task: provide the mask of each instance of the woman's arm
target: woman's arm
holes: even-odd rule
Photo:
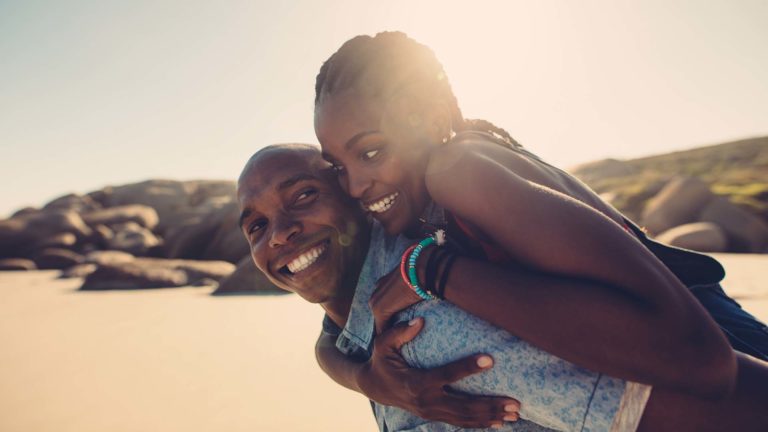
[[[532,273],[519,280],[526,283],[478,283],[477,270],[466,263],[457,263],[445,296],[463,308],[553,353],[578,364],[644,382],[684,389],[701,395],[720,396],[729,392],[735,379],[736,367],[735,358],[725,338],[705,311],[673,274],[635,239],[609,218],[575,199],[521,177],[509,168],[515,161],[500,163],[487,157],[482,143],[476,144],[448,145],[432,156],[425,181],[432,198],[454,214],[469,222],[523,265],[546,274],[561,275],[560,281],[547,280],[550,276]],[[578,339],[564,344],[566,338],[586,338],[588,345],[582,345]],[[585,295],[588,301],[577,303]]]
[[[492,366],[491,357],[479,355],[466,358],[438,368],[426,370],[410,368],[399,354],[400,347],[418,334],[423,324],[422,320],[416,320],[410,325],[396,326],[377,336],[372,357],[368,362],[356,362],[335,349],[335,337],[322,332],[316,344],[316,356],[320,366],[326,374],[339,384],[360,393],[381,404],[395,406],[412,412],[425,419],[444,422],[466,428],[487,428],[505,421],[513,421],[518,419],[519,402],[511,398],[478,396],[450,391],[448,385],[462,378],[482,371]]]

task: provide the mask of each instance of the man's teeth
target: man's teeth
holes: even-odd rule
[[[326,249],[326,245],[319,245],[303,253],[299,256],[291,261],[287,265],[288,269],[291,273],[295,274],[304,270],[310,266],[317,261],[318,257],[324,253]]]
[[[388,210],[394,204],[395,200],[400,193],[396,192],[374,203],[367,206],[367,210],[376,213],[382,213]]]

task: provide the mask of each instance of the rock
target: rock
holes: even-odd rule
[[[72,233],[79,240],[87,240],[92,234],[92,230],[87,226],[76,212],[69,210],[51,210],[37,212],[0,221],[0,258],[7,257],[30,257],[34,250],[35,245],[61,233]]]
[[[233,181],[189,181],[185,182],[166,180],[150,180],[143,182],[116,187],[105,188],[98,193],[100,199],[109,206],[133,204],[141,204],[154,208],[159,216],[159,223],[155,231],[164,235],[169,229],[184,223],[194,216],[199,216],[221,206],[221,201],[233,202],[235,186]]]
[[[121,224],[132,222],[150,230],[154,229],[158,224],[158,214],[153,208],[143,205],[125,205],[92,211],[84,214],[83,219],[89,226],[104,225],[111,227]]]
[[[58,278],[82,278],[86,277],[95,271],[99,267],[95,264],[89,263],[83,263],[68,268],[62,271]]]
[[[242,253],[242,247],[235,247],[234,251],[222,250],[228,242],[224,238],[234,219],[239,218],[239,210],[237,204],[233,202],[211,212],[191,218],[182,224],[168,230],[164,242],[164,256],[168,258],[199,259],[224,259],[234,263],[249,251],[246,244],[246,251]]]
[[[108,248],[109,243],[114,237],[114,231],[110,228],[105,225],[97,225],[93,227],[94,236],[93,237],[94,244],[99,248],[104,249]]]
[[[279,288],[272,283],[267,278],[261,271],[257,269],[250,256],[246,256],[239,261],[236,269],[232,274],[220,281],[218,288],[211,294],[216,295],[237,293],[270,292],[284,293],[288,292]]]
[[[227,205],[221,209],[217,216],[217,222],[218,226],[210,242],[207,246],[201,258],[205,259],[222,260],[237,264],[244,256],[250,256],[250,248],[246,239],[242,231],[239,226],[239,205],[234,202]]]
[[[44,249],[56,248],[57,249],[71,249],[77,244],[77,238],[74,234],[67,232],[61,232],[63,233],[56,234],[50,237],[41,239],[29,247],[31,251],[40,251]]]
[[[652,233],[660,233],[673,227],[696,221],[697,216],[701,211],[714,197],[708,186],[699,179],[687,177],[677,177],[669,182],[657,195],[648,202],[641,217],[642,225]]]
[[[83,196],[76,194],[69,194],[62,196],[55,199],[46,204],[43,208],[45,210],[55,209],[76,211],[80,213],[85,212],[92,211],[101,207],[101,206],[88,195]]]
[[[133,222],[129,222],[116,227],[116,232],[113,238],[106,242],[110,249],[126,252],[135,255],[146,255],[151,249],[160,245],[161,241],[149,230]]]
[[[20,209],[14,212],[11,216],[11,218],[24,217],[39,212],[40,210],[34,207],[29,206]]]
[[[235,270],[235,266],[231,263],[219,261],[172,260],[153,258],[135,258],[131,256],[108,254],[103,252],[98,254],[90,254],[86,260],[99,262],[95,271],[87,276],[82,289],[130,289],[171,287],[186,285],[211,286],[207,281],[217,282],[230,274]]]
[[[8,258],[4,259],[0,259],[0,271],[19,271],[36,270],[37,268],[34,262],[30,260],[26,259],[18,258]]]
[[[39,269],[50,270],[58,270],[65,269],[84,262],[84,257],[81,255],[66,249],[62,249],[50,248],[51,249],[46,249],[38,253],[34,260],[35,264]]]
[[[763,252],[768,245],[768,224],[756,216],[740,208],[724,197],[718,197],[710,202],[701,212],[699,220],[703,222],[711,222],[720,226],[728,235],[731,241],[732,251],[739,252]]]
[[[119,251],[95,251],[87,254],[85,257],[85,263],[90,263],[98,265],[113,265],[131,262],[136,259],[134,256],[128,253]]]
[[[723,252],[727,251],[728,245],[728,237],[724,230],[715,224],[706,222],[697,222],[683,225],[669,229],[656,237],[655,240],[674,246],[704,252]]]
[[[80,290],[117,290],[174,287],[183,286],[188,283],[187,275],[184,271],[167,268],[147,267],[131,262],[99,265],[97,269],[86,277]]]
[[[187,274],[188,280],[191,283],[204,279],[211,279],[217,281],[221,280],[235,271],[235,265],[228,262],[218,261],[182,260],[150,258],[136,258],[134,263],[143,267],[150,268],[164,268],[184,271]]]

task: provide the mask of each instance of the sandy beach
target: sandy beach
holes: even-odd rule
[[[209,296],[210,288],[198,287],[135,291],[77,292],[80,280],[59,280],[55,271],[0,273],[0,403],[2,407],[0,430],[9,432],[194,431],[376,431],[368,400],[333,383],[317,368],[312,348],[323,316],[320,309],[292,295]],[[768,291],[764,269],[768,266],[768,255],[718,255],[729,273],[723,286],[754,314],[768,320]]]

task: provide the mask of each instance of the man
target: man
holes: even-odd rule
[[[283,144],[264,148],[251,157],[238,180],[238,199],[241,210],[240,225],[250,245],[254,262],[276,285],[322,307],[327,315],[317,346],[318,361],[324,370],[350,389],[364,393],[356,384],[355,374],[368,363],[338,362],[343,355],[335,346],[339,330],[345,325],[370,239],[370,224],[358,203],[346,196],[340,188],[330,165],[323,160],[317,147],[304,144]],[[469,427],[479,427],[501,422],[503,418],[516,415],[517,402],[509,398],[473,396],[446,391],[446,385],[492,366],[489,356],[475,355],[432,370],[410,369],[397,355],[399,348],[419,332],[421,323],[411,326],[398,326],[377,336],[377,356],[395,363],[388,372],[391,381],[399,384],[390,392],[382,391],[378,401],[386,404],[403,406],[426,417]],[[411,382],[410,390],[416,396],[404,395],[397,401],[393,396],[404,382]],[[415,404],[413,399],[423,400],[425,404]],[[366,357],[367,353],[358,353],[357,358]]]

